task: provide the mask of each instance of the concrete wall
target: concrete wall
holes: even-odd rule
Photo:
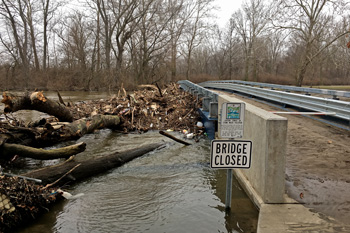
[[[251,169],[233,169],[234,173],[240,181],[242,185],[258,207],[262,204],[273,203],[284,203],[285,185],[285,161],[286,147],[287,125],[287,119],[271,113],[246,103],[245,119],[244,124],[244,140],[251,140],[253,144],[251,165]],[[224,102],[242,102],[241,100],[221,94],[218,99],[219,116],[218,120],[219,124],[218,131],[219,129],[218,135],[220,135],[220,131],[221,107]]]

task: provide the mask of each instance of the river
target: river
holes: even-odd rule
[[[61,187],[74,195],[81,193],[85,194],[77,199],[63,201],[53,207],[49,212],[38,219],[31,225],[19,230],[20,233],[45,232],[148,232],[152,233],[167,232],[256,232],[258,212],[250,200],[242,190],[237,181],[233,179],[232,209],[230,213],[225,212],[225,198],[226,170],[212,170],[209,165],[210,153],[210,141],[204,138],[190,146],[186,146],[176,143],[154,131],[143,134],[123,134],[104,129],[80,138],[78,142],[83,141],[87,143],[86,151],[78,155],[76,159],[84,159],[108,154],[115,151],[122,151],[154,142],[164,141],[164,148],[147,154],[128,163],[121,167],[108,171],[104,174],[91,178],[73,186]],[[78,92],[61,94],[65,100],[67,97],[73,101],[107,97],[106,94],[96,94],[83,96]],[[27,159],[28,168],[32,169],[60,162],[59,160],[46,162]],[[173,133],[176,137],[181,137],[181,133]],[[57,146],[66,145],[74,142],[68,142]],[[55,97],[50,94],[45,94],[50,97]]]

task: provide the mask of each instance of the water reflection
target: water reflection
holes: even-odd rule
[[[258,217],[258,211],[254,205],[249,198],[242,189],[237,180],[234,177],[232,186],[233,188],[231,206],[231,210],[228,212],[226,212],[225,219],[225,223],[227,232],[256,232],[257,223]],[[226,187],[226,175],[227,169],[221,169],[216,171],[213,187],[216,191],[216,195],[218,196],[222,203],[225,203]],[[217,206],[219,210],[225,212],[225,205],[221,206]]]

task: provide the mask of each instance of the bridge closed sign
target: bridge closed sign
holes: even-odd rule
[[[252,141],[242,140],[212,140],[211,147],[211,159],[210,163],[212,168],[223,169],[229,169],[238,168],[249,169],[251,164]]]

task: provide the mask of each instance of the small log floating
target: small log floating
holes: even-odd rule
[[[159,131],[160,134],[169,138],[170,138],[175,141],[182,144],[186,145],[187,146],[192,144],[190,143],[189,143],[180,139],[177,138],[163,131]]]

